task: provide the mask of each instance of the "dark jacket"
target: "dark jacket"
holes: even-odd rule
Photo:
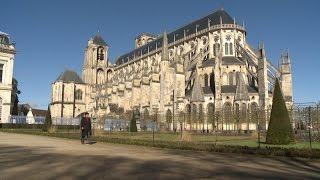
[[[82,126],[84,130],[88,130],[91,131],[91,122],[90,118],[83,117],[81,120],[81,128],[82,130]]]

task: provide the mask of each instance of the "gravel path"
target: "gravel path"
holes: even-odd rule
[[[98,143],[90,145],[81,145],[80,141],[38,136],[18,134],[4,133],[0,133],[0,180],[5,179],[96,179],[202,179],[242,179],[320,179],[320,160],[297,159],[295,158],[273,157],[266,158],[257,156],[232,154],[215,153],[184,151],[124,145],[102,143]]]

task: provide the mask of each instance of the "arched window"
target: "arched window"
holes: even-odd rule
[[[168,123],[172,123],[172,113],[170,109],[169,108],[166,112],[166,122]]]
[[[230,43],[229,46],[229,54],[232,55],[233,53],[233,43]]]
[[[218,56],[220,51],[220,44],[219,43],[215,43],[213,48],[213,52],[214,56]]]
[[[242,103],[241,108],[241,118],[242,122],[246,122],[247,114],[247,105],[244,103]]]
[[[225,55],[228,55],[229,53],[229,46],[228,48],[229,44],[227,43],[225,43]]]
[[[103,47],[99,47],[97,50],[97,60],[104,60],[104,48]]]
[[[82,94],[83,94],[81,90],[79,89],[77,89],[75,93],[75,99],[78,100],[82,100]]]
[[[208,123],[209,123],[212,125],[212,129],[214,129],[215,120],[214,109],[215,111],[214,106],[214,104],[213,103],[209,103],[207,106],[207,119]]]
[[[204,76],[204,83],[205,87],[208,87],[208,75],[206,73]]]
[[[253,102],[252,104],[251,102],[250,112],[251,116],[250,120],[251,118],[251,122],[257,122],[258,120],[258,107],[257,103]]]
[[[108,70],[107,71],[107,81],[110,82],[112,77],[112,70],[110,69]]]
[[[2,106],[3,104],[1,96],[0,99],[0,120],[1,122],[2,112]]]
[[[104,71],[102,69],[98,69],[97,72],[97,84],[101,84],[100,85],[104,83],[105,82]]]
[[[232,118],[232,109],[231,109],[232,107],[230,103],[225,103],[224,106],[223,110],[224,114],[223,112],[224,117],[224,121],[227,123],[230,123]]]
[[[214,73],[211,73],[210,76],[209,80],[209,84],[210,88],[214,95],[215,93],[215,78]]]

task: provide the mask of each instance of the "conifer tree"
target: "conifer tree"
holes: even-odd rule
[[[280,86],[279,80],[277,79],[276,79],[274,91],[273,96],[273,101],[270,119],[267,133],[266,142],[268,144],[288,144],[294,141],[294,139],[292,127],[290,120],[289,115],[282,93]]]
[[[51,128],[52,124],[51,113],[50,109],[50,105],[49,104],[48,109],[46,113],[45,121],[43,127],[43,131],[49,132],[49,131]]]
[[[129,131],[132,132],[137,132],[137,130],[136,119],[140,117],[140,114],[138,110],[134,110],[133,113],[130,123],[130,127]]]

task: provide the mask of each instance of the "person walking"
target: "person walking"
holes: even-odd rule
[[[85,113],[84,113],[82,118],[81,119],[80,128],[81,126],[81,143],[84,144],[84,142],[85,136],[88,140],[89,136],[90,134],[91,136],[91,120],[89,116],[89,113],[87,112]]]

